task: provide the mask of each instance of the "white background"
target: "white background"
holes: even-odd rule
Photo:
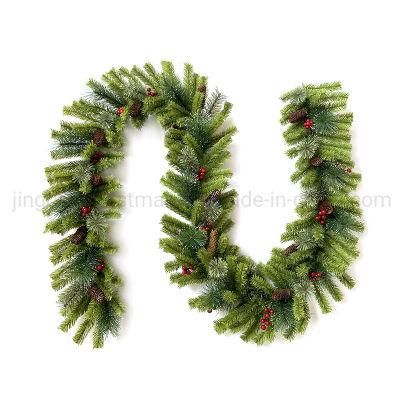
[[[398,54],[399,24],[395,1],[207,1],[15,1],[2,2],[0,19],[1,68],[1,242],[0,397],[4,399],[151,399],[155,398],[192,399],[290,398],[303,399],[375,398],[398,399],[398,283],[400,278],[398,261],[399,185],[398,164],[400,91]],[[231,118],[240,129],[232,147],[234,176],[232,183],[242,198],[251,193],[267,199],[283,196],[290,199],[300,191],[288,182],[294,164],[285,157],[279,117],[281,93],[301,83],[340,80],[351,94],[349,107],[355,114],[354,133],[354,157],[364,179],[359,193],[364,200],[367,229],[361,240],[362,255],[351,269],[359,284],[329,316],[315,315],[307,334],[289,343],[282,341],[261,348],[241,342],[238,336],[218,336],[211,327],[214,316],[188,310],[187,299],[194,291],[171,286],[161,264],[166,258],[158,248],[159,221],[165,209],[155,206],[126,206],[123,218],[114,225],[113,236],[122,249],[113,260],[126,280],[123,295],[129,308],[119,338],[110,340],[102,351],[93,351],[89,343],[80,347],[57,329],[60,318],[48,275],[52,271],[47,246],[57,238],[43,234],[44,221],[40,211],[42,190],[46,188],[43,169],[49,162],[49,130],[58,126],[63,106],[85,93],[84,82],[116,66],[158,62],[163,59],[171,59],[178,68],[187,60],[200,72],[209,75],[211,85],[217,85],[235,105]],[[160,176],[166,169],[162,130],[151,120],[140,133],[128,130],[127,157],[120,169],[125,194],[150,195],[154,202],[161,193]],[[293,203],[276,206],[271,201],[247,207],[246,198],[235,214],[236,224],[232,234],[245,253],[260,261],[268,258],[272,247],[279,245],[279,237],[286,223],[294,218]],[[14,207],[14,198],[22,198],[22,206]]]

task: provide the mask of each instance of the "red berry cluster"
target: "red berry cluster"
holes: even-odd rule
[[[182,266],[182,275],[191,275],[195,268],[194,266],[190,264],[190,265],[187,266],[185,265]]]
[[[310,129],[313,128],[314,122],[314,120],[312,119],[306,119],[303,125],[306,129]]]
[[[104,260],[97,260],[98,264],[96,264],[95,269],[97,272],[101,272],[105,269],[105,265]]]
[[[207,232],[211,231],[211,230],[213,226],[212,224],[208,222],[209,223],[206,223],[200,227],[200,229]]]
[[[94,164],[98,163],[101,159],[105,157],[105,154],[99,150],[92,155],[90,160],[92,164]]]
[[[207,172],[206,168],[204,167],[200,167],[198,171],[197,178],[197,180],[201,181],[202,180],[203,180]]]
[[[272,308],[268,307],[267,306],[264,310],[264,312],[263,316],[260,320],[260,328],[262,331],[266,331],[268,326],[272,325],[270,319],[274,312]]]
[[[81,209],[81,215],[83,218],[87,216],[93,209],[91,206],[83,206]]]
[[[119,116],[121,116],[124,111],[124,107],[119,107],[117,110],[116,114]]]
[[[147,95],[150,97],[154,97],[158,95],[158,93],[150,88],[147,88]]]
[[[327,216],[326,210],[322,209],[324,210],[318,211],[320,212],[316,215],[315,220],[319,222],[322,226],[323,225],[326,223],[326,214]]]
[[[319,281],[324,273],[317,271],[312,271],[308,273],[308,277],[310,281],[315,282]]]

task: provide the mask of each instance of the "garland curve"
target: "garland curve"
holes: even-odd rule
[[[62,161],[47,167],[45,172],[50,186],[44,193],[47,203],[42,212],[51,218],[46,225],[47,231],[67,236],[50,246],[51,262],[58,266],[51,275],[53,288],[60,291],[59,298],[63,320],[59,329],[67,332],[79,319],[79,324],[73,339],[80,344],[91,331],[95,348],[102,347],[108,334],[116,335],[125,308],[118,294],[122,281],[111,264],[110,255],[118,249],[109,240],[110,219],[119,217],[122,203],[118,195],[119,181],[107,171],[123,159],[124,128],[128,122],[140,129],[149,116],[154,116],[165,130],[165,144],[168,151],[167,158],[171,168],[161,179],[167,190],[162,194],[166,204],[178,217],[163,215],[162,226],[167,237],[160,239],[160,247],[175,258],[164,265],[173,282],[179,285],[202,284],[202,293],[189,301],[190,307],[203,311],[223,310],[223,315],[215,321],[216,332],[240,332],[243,340],[261,344],[272,341],[280,332],[287,340],[305,331],[310,319],[310,300],[315,298],[323,313],[331,312],[329,297],[336,301],[343,299],[339,284],[352,289],[355,280],[348,274],[349,265],[358,255],[356,233],[362,231],[361,212],[358,199],[350,193],[357,188],[361,175],[352,171],[350,132],[352,114],[345,111],[348,95],[342,91],[339,82],[301,86],[284,94],[281,99],[286,103],[281,113],[281,124],[289,124],[283,135],[289,147],[287,154],[298,159],[291,181],[300,183],[303,192],[301,201],[296,208],[298,218],[287,226],[281,238],[290,245],[284,249],[274,248],[268,263],[258,263],[241,254],[239,247],[231,243],[228,233],[233,224],[230,215],[235,203],[236,191],[228,189],[231,170],[224,168],[224,162],[230,157],[229,146],[237,128],[225,123],[232,106],[218,90],[208,94],[207,78],[194,72],[191,64],[185,64],[182,80],[177,76],[171,62],[164,61],[160,72],[148,63],[142,67],[113,69],[102,76],[102,81],[89,80],[90,94],[64,108],[64,114],[74,118],[61,122],[59,129],[51,132],[57,144],[51,153],[53,159]]]

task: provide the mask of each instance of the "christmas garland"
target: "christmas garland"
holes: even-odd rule
[[[89,80],[90,94],[64,109],[65,115],[75,117],[61,123],[60,128],[51,133],[57,144],[50,154],[54,160],[65,159],[46,168],[46,174],[50,187],[43,193],[47,202],[43,214],[52,217],[45,227],[47,231],[67,236],[51,246],[51,261],[59,266],[51,275],[53,288],[61,291],[59,297],[63,319],[59,329],[67,332],[79,319],[79,325],[73,339],[80,344],[91,331],[94,347],[102,347],[108,334],[116,335],[125,308],[118,293],[122,280],[112,266],[110,255],[118,249],[109,240],[110,219],[119,217],[122,203],[118,193],[121,184],[108,171],[123,159],[124,128],[129,122],[140,129],[149,116],[154,116],[165,130],[165,144],[168,150],[167,158],[171,168],[161,180],[167,189],[163,195],[166,205],[178,216],[163,215],[162,225],[167,237],[160,239],[160,247],[174,257],[164,265],[173,283],[180,285],[201,284],[202,293],[189,301],[190,307],[206,312],[217,310],[224,313],[215,322],[216,332],[240,332],[243,340],[261,344],[272,341],[280,332],[287,340],[305,331],[310,319],[310,300],[315,298],[323,313],[331,311],[329,297],[336,301],[343,299],[339,284],[352,289],[354,281],[347,271],[352,260],[358,256],[356,233],[362,231],[361,212],[357,198],[351,195],[360,181],[360,175],[352,171],[351,148],[349,131],[353,115],[345,111],[348,96],[337,82],[318,85],[303,85],[283,95],[282,124],[289,124],[283,135],[289,147],[288,156],[298,158],[292,182],[299,182],[304,192],[296,210],[299,217],[287,227],[281,238],[290,245],[286,249],[274,248],[268,263],[257,263],[240,253],[240,249],[231,243],[228,233],[233,224],[230,215],[235,203],[236,192],[228,188],[231,171],[222,166],[230,156],[228,148],[237,128],[225,124],[232,107],[218,90],[208,94],[207,78],[194,72],[191,65],[185,64],[183,80],[177,76],[171,62],[162,62],[161,73],[152,66],[114,69],[103,75],[102,81]]]

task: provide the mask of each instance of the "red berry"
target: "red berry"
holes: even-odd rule
[[[271,324],[271,322],[270,321],[266,321],[265,324],[266,326],[270,326]]]
[[[315,218],[316,221],[320,221],[321,217],[322,216],[317,215]]]
[[[201,229],[208,232],[209,231],[212,229],[212,224],[208,223],[206,224],[204,224]]]
[[[117,111],[117,115],[119,116],[124,112],[124,108],[123,107],[119,107]]]
[[[152,90],[151,88],[147,88],[147,95],[151,97],[153,97],[157,96],[158,93],[157,92]]]
[[[308,129],[312,128],[314,123],[315,122],[311,119],[307,119],[304,123],[303,126]]]
[[[92,210],[92,207],[88,206],[85,206],[81,208],[81,215],[82,217],[86,217]]]
[[[261,324],[265,324],[267,321],[267,319],[266,318],[262,318],[260,321]]]
[[[261,330],[265,331],[266,329],[266,325],[263,324],[260,326]]]
[[[182,267],[182,274],[185,275],[189,275],[192,273],[192,269],[191,266],[187,266],[185,265],[183,266]]]
[[[102,272],[105,268],[105,265],[103,264],[99,264],[95,266],[95,270],[98,272]]]
[[[324,209],[320,211],[321,215],[326,215],[326,210]]]
[[[273,314],[273,309],[269,307],[268,307],[264,309],[264,318],[270,319],[269,318],[271,317],[269,316]]]
[[[198,171],[197,179],[200,180],[204,179],[205,175],[207,171],[204,167],[200,167]]]

